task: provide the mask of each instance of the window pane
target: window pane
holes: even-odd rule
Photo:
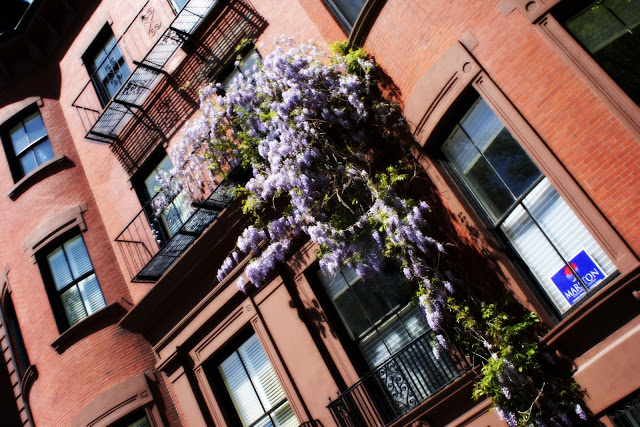
[[[147,177],[144,181],[144,183],[150,197],[152,197],[157,194],[158,190],[161,186],[158,179],[158,175],[159,171],[169,172],[173,167],[169,157],[165,155],[163,158],[154,169]]]
[[[363,311],[358,301],[356,296],[351,289],[347,288],[337,297],[334,300],[336,308],[348,330],[353,338],[357,338],[367,329],[372,326],[366,315]]]
[[[57,290],[58,290],[71,283],[73,279],[62,247],[60,247],[51,252],[47,257],[47,261]]]
[[[394,315],[377,329],[382,337],[387,347],[392,354],[396,353],[412,341],[412,340],[405,326],[398,315]]]
[[[243,425],[267,426],[272,425],[297,426],[298,422],[288,402],[274,370],[256,335],[253,335],[218,367],[222,377]],[[273,409],[274,411],[271,417],[266,413]]]
[[[263,405],[267,411],[271,409],[279,402],[286,397],[275,372],[272,367],[256,335],[254,335],[239,348],[238,352],[243,361],[256,390]]]
[[[492,140],[503,130],[504,126],[488,105],[483,99],[479,99],[471,108],[465,116],[460,122],[460,125],[471,140],[475,144],[479,151],[483,152]]]
[[[92,264],[83,239],[80,235],[79,235],[68,241],[63,245],[68,258],[68,260],[74,278],[78,278],[87,273],[93,270]]]
[[[22,122],[14,127],[9,131],[15,155],[19,155],[29,144],[29,140],[25,129]]]
[[[50,160],[54,157],[54,153],[49,140],[47,139],[34,147],[35,154],[38,165],[40,165]]]
[[[514,198],[500,178],[470,139],[462,131],[458,126],[443,146],[443,150],[455,168],[493,220],[497,220],[514,203]]]
[[[363,6],[364,6],[365,0],[330,0],[334,5],[345,18],[350,27],[354,24]]]
[[[407,330],[414,340],[429,330],[428,324],[418,311],[417,307],[410,304],[408,304],[404,309],[400,311],[399,315]]]
[[[254,70],[254,66],[258,66],[261,62],[259,54],[254,50],[253,50],[243,58],[239,63],[238,67],[245,77],[247,77],[252,74]]]
[[[593,3],[588,8],[565,22],[565,26],[574,37],[581,42],[603,68],[637,104],[640,104],[640,60],[640,40],[637,33],[640,16],[640,8],[638,0],[629,1],[625,0],[605,1],[601,4]]]
[[[590,255],[608,275],[616,271],[614,265],[575,214],[552,186],[546,178],[524,199],[524,204],[550,240],[565,258],[569,259],[584,250]],[[564,238],[572,235],[571,239]]]
[[[542,175],[526,153],[514,139],[508,130],[504,127],[486,149],[484,153],[485,157],[515,197],[519,197]]]
[[[106,305],[101,289],[95,274],[92,275],[78,283],[78,286],[84,301],[85,307],[89,316]]]
[[[604,4],[615,14],[617,18],[621,20],[628,28],[635,30],[638,25],[640,25],[640,1],[636,0],[605,0]]]
[[[548,295],[560,312],[566,311],[570,306],[562,294],[552,282],[551,278],[554,273],[555,266],[563,265],[563,261],[556,253],[541,231],[522,207],[518,206],[504,222],[501,228],[516,250],[545,290]]]
[[[62,294],[61,298],[67,317],[70,326],[71,326],[88,316],[87,315],[78,289],[75,285],[69,289]]]
[[[257,395],[242,364],[241,360],[238,354],[234,353],[219,366],[219,370],[222,376],[224,382],[242,422],[245,426],[250,424],[260,418],[264,413]]]
[[[375,282],[371,280],[367,281],[360,279],[351,286],[351,287],[371,324],[372,325],[382,319],[385,315],[391,311],[391,308]]]
[[[390,357],[391,355],[382,338],[375,329],[359,341],[358,344],[365,359],[371,367],[375,367]]]
[[[98,49],[92,60],[92,67],[95,73],[92,77],[102,102],[105,103],[118,91],[130,74],[130,72],[125,60],[114,36],[111,34],[104,44]]]
[[[585,10],[566,22],[566,27],[585,47],[590,53],[595,53],[611,43],[627,31],[625,27],[608,9],[601,5],[594,4]]]
[[[37,168],[38,164],[36,159],[35,154],[32,150],[26,150],[20,158],[20,163],[24,176],[36,168]]]
[[[35,112],[24,120],[25,125],[29,140],[33,142],[47,134],[41,117],[39,113]]]

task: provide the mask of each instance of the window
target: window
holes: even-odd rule
[[[235,67],[227,76],[222,83],[222,87],[227,90],[235,78],[241,75],[245,76],[243,78],[249,79],[253,72],[255,66],[260,66],[262,62],[261,58],[259,54],[255,49],[252,49],[238,61]]]
[[[163,211],[157,220],[155,216],[155,212],[151,212],[152,206],[147,214],[153,223],[157,225],[156,230],[158,237],[161,241],[166,241],[179,231],[179,230],[189,217],[190,209],[189,205],[185,197],[179,193]],[[169,157],[165,154],[152,170],[151,172],[144,177],[141,195],[142,202],[152,200],[158,193],[161,186],[158,179],[160,174],[169,172],[173,167]]]
[[[638,391],[624,400],[610,411],[609,416],[614,426],[619,427],[635,427],[640,426],[640,393]]]
[[[420,316],[416,308],[410,304],[411,295],[408,288],[403,286],[403,279],[397,274],[381,274],[375,279],[362,279],[354,269],[345,268],[334,277],[319,269],[317,275],[351,338],[358,346],[369,365],[373,368],[425,333],[430,328]]]
[[[52,304],[61,330],[67,329],[105,306],[105,301],[84,241],[81,235],[77,235],[51,251],[44,256],[46,269],[53,285],[49,291]]]
[[[115,95],[124,83],[130,74],[128,66],[113,34],[108,26],[102,30],[97,38],[82,59],[86,65],[98,97],[102,105],[107,104],[111,98]]]
[[[55,156],[42,119],[38,111],[32,111],[19,121],[8,128],[8,138],[10,145],[5,143],[5,149],[15,182],[44,163],[50,160]]]
[[[367,0],[326,0],[327,4],[337,17],[342,26],[346,28],[350,33],[360,12]]]
[[[577,217],[497,117],[484,100],[478,99],[455,126],[442,148],[455,174],[462,182],[497,233],[506,239],[519,255],[560,313],[564,313],[591,291],[613,275],[617,271],[614,265]]]
[[[584,47],[600,65],[636,103],[640,105],[640,50],[640,0],[599,0],[592,3],[586,8],[573,15],[564,21],[564,26]]]
[[[271,425],[288,427],[298,426],[299,423],[271,364],[257,336],[254,334],[240,345],[217,366],[217,370],[230,397],[240,421],[243,426],[262,426]]]
[[[21,381],[30,364],[26,348],[25,346],[12,299],[10,294],[6,294],[4,299],[2,308],[0,309],[2,317],[6,326],[6,332],[8,335],[13,355],[16,370]]]
[[[177,12],[180,12],[188,2],[190,0],[171,0],[171,2],[174,8]]]
[[[148,418],[145,413],[144,409],[140,409],[113,424],[112,423],[111,427],[150,427],[150,423]]]

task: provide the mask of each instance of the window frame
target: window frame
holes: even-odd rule
[[[85,66],[99,102],[103,108],[108,104],[124,85],[131,73],[127,59],[119,45],[119,38],[116,37],[109,24],[106,24],[98,33],[85,52],[82,56],[82,61]],[[118,69],[126,70],[120,79],[121,83],[112,95],[107,87],[99,77],[99,72],[113,53],[117,51],[119,53],[118,64]],[[101,50],[106,53],[105,57],[99,65],[96,65],[94,59]],[[105,50],[105,46],[113,37],[114,45],[107,53]],[[122,65],[119,64],[121,59]]]
[[[44,118],[37,104],[34,103],[23,109],[0,126],[0,136],[7,160],[14,183],[18,183],[24,178],[31,175],[43,165],[47,164],[56,158],[52,143],[48,133]],[[14,151],[13,140],[10,131],[20,123],[25,128],[24,120],[35,113],[38,114],[43,124],[45,134],[39,137],[33,141],[29,141],[27,145],[19,154]],[[25,173],[20,160],[23,155],[27,155],[34,152],[34,148],[47,142],[53,154],[51,158],[39,164],[36,156],[36,167]]]
[[[99,282],[91,256],[82,233],[76,226],[72,229],[67,231],[41,248],[35,256],[44,284],[50,303],[53,314],[60,334],[81,323],[103,309],[108,306],[102,287]],[[77,278],[72,277],[72,281],[59,290],[56,287],[50,267],[47,258],[49,255],[76,237],[81,238],[92,266],[92,270],[83,274]],[[89,314],[85,304],[84,297],[80,296],[86,315],[73,324],[69,321],[61,295],[67,290],[74,286],[78,286],[78,283],[92,275],[94,275],[104,302],[103,306],[95,310],[93,313]],[[69,262],[65,252],[65,259],[69,267]]]
[[[531,309],[537,312],[550,327],[562,323],[553,333],[556,340],[568,326],[581,320],[578,313],[584,313],[584,309],[573,311],[562,318],[557,315],[555,309],[547,305],[547,299],[529,281],[528,275],[515,258],[509,256],[508,248],[489,230],[483,230],[486,224],[479,211],[464,193],[447,169],[440,154],[440,145],[451,132],[451,120],[459,117],[457,111],[461,106],[459,101],[476,92],[482,97],[571,209],[613,263],[624,280],[613,280],[581,306],[592,308],[619,295],[630,284],[625,278],[640,265],[635,255],[567,169],[558,159],[554,153],[471,54],[479,42],[468,32],[440,56],[436,64],[420,76],[405,104],[405,116],[412,125],[416,143],[412,148],[412,152],[447,201],[445,203],[470,226],[480,231],[480,245],[495,253],[502,273],[508,279],[507,286],[517,288],[517,292],[531,304]]]
[[[307,269],[304,273],[308,282],[312,285],[315,294],[328,317],[333,329],[338,332],[338,336],[358,372],[361,376],[381,365],[387,360],[395,355],[407,345],[419,338],[430,330],[426,320],[422,319],[424,330],[420,331],[409,330],[406,321],[406,310],[418,310],[409,297],[406,303],[399,303],[392,306],[377,279],[373,279],[376,287],[390,309],[385,314],[373,321],[368,319],[371,325],[363,330],[356,337],[347,324],[347,320],[341,315],[334,299],[330,296],[318,275],[321,271],[318,262],[311,267]],[[378,333],[378,336],[393,318],[400,322],[409,337],[409,341],[397,347],[391,348],[381,339],[389,355],[375,363],[368,360],[359,344]],[[364,307],[357,294],[353,289],[353,285],[360,281],[365,281],[361,276],[351,283],[345,276],[346,287],[342,288],[336,295],[342,295],[346,292],[351,292],[356,299],[359,306]],[[397,275],[399,283],[395,284],[398,288],[403,285],[404,279],[398,270]],[[391,267],[383,273],[390,277],[396,276]],[[368,318],[368,312],[363,308],[364,315]]]
[[[238,349],[254,337],[259,343],[284,393],[284,398],[267,411],[257,420],[254,423],[267,416],[271,419],[271,415],[288,403],[295,417],[296,415],[292,401],[289,397],[286,387],[281,380],[276,368],[258,334],[250,327],[245,327],[238,332],[230,339],[209,358],[203,364],[204,370],[210,386],[214,392],[226,424],[232,426],[243,426],[242,422],[225,381],[219,368],[223,362],[234,354],[238,354]],[[243,359],[239,356],[242,364],[252,386],[255,390],[255,385],[251,379]],[[259,401],[264,411],[264,409],[261,399]]]
[[[441,140],[437,145],[434,141],[433,155],[444,168],[452,185],[456,187],[461,195],[463,200],[471,206],[472,210],[495,238],[528,287],[542,304],[547,312],[552,314],[555,319],[559,320],[567,317],[577,310],[603,288],[617,278],[621,273],[614,260],[566,198],[554,184],[552,177],[548,176],[539,164],[507,125],[496,109],[476,88],[468,87],[459,99],[453,113],[444,119],[437,134]],[[561,312],[509,238],[500,227],[519,206],[524,206],[524,200],[545,180],[545,178],[608,257],[616,269],[594,287],[586,290],[585,294],[565,311]],[[514,140],[538,169],[540,174],[506,210],[498,218],[493,218],[468,183],[460,175],[449,158],[445,154],[443,148],[448,136],[442,139],[445,134],[447,126],[451,134],[456,126],[460,126],[460,119],[470,111],[475,102],[472,98],[484,100],[496,116],[510,133]],[[545,239],[568,267],[570,261],[561,255],[560,251],[538,224],[537,220],[531,215],[525,206],[525,210],[536,225]]]
[[[351,23],[339,4],[342,1],[349,1],[347,0],[323,0],[326,6],[331,12],[333,14],[340,25],[346,32],[348,34],[350,34],[356,26],[358,21],[358,17],[366,7],[367,3],[367,0],[363,0],[363,3],[359,10],[358,14]]]

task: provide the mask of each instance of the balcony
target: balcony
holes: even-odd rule
[[[148,0],[114,44],[106,51],[102,63],[96,65],[96,69],[72,104],[76,108],[86,132],[86,138],[102,142],[111,143],[117,138],[118,134],[132,117],[141,118],[141,109],[148,95],[167,72],[165,68],[170,60],[196,30],[218,2],[218,0],[190,0],[180,12],[174,16],[167,0]],[[132,71],[118,74],[120,67],[113,59],[119,55],[126,59],[127,64],[135,66]],[[99,73],[110,74],[109,87],[103,82],[107,79]],[[113,90],[114,78],[119,87],[117,91]]]
[[[337,425],[345,427],[363,426],[387,426],[420,405],[420,404],[452,382],[470,368],[464,358],[442,351],[441,360],[437,360],[433,354],[431,343],[437,339],[432,331],[428,331],[371,371],[332,402],[328,406]]]
[[[236,167],[225,180],[216,186],[210,181],[205,182],[211,193],[201,203],[194,203],[185,208],[184,198],[179,195],[173,199],[160,215],[156,215],[153,208],[153,202],[157,195],[143,206],[141,210],[116,238],[115,241],[133,282],[156,282],[214,221],[233,199],[233,191],[239,185],[246,183],[248,176],[246,171]]]

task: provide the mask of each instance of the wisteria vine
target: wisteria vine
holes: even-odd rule
[[[235,251],[223,262],[216,276],[221,281],[248,255],[252,257],[245,270],[249,283],[240,278],[237,284],[242,291],[263,285],[279,263],[284,262],[302,234],[320,246],[320,268],[334,274],[344,267],[353,267],[362,277],[378,273],[390,263],[401,269],[407,281],[418,284],[419,307],[438,339],[433,344],[435,354],[455,344],[481,367],[474,395],[492,397],[499,414],[509,425],[567,425],[584,416],[579,389],[570,378],[537,374],[547,359],[552,372],[555,359],[542,349],[535,337],[540,328],[533,314],[517,320],[500,306],[471,298],[467,288],[447,270],[445,244],[430,236],[428,223],[429,205],[402,196],[399,190],[408,176],[396,162],[401,159],[402,143],[408,139],[407,126],[397,105],[384,99],[375,78],[377,71],[374,61],[361,50],[347,50],[343,43],[330,55],[315,44],[300,45],[281,37],[276,48],[249,76],[241,74],[227,87],[214,83],[200,90],[200,114],[188,124],[183,140],[173,151],[174,170],[161,178],[165,203],[180,192],[198,200],[206,195],[205,184],[195,172],[205,167],[219,177],[241,162],[253,175],[242,190],[244,211],[257,218],[238,238]]]

